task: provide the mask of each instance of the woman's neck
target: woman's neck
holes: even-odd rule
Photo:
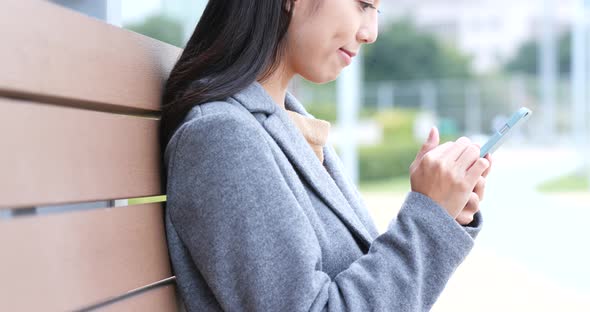
[[[285,67],[279,66],[268,78],[260,82],[262,86],[271,97],[278,106],[285,109],[285,100],[288,87],[291,80],[294,76],[290,71],[285,70]]]

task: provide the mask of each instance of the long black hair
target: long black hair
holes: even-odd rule
[[[195,106],[207,102],[224,99],[240,91],[256,80],[264,80],[277,68],[279,59],[285,48],[285,38],[292,16],[293,0],[210,0],[195,30],[170,74],[165,86],[162,99],[162,115],[160,129],[160,142],[163,153],[171,137],[186,115]]]

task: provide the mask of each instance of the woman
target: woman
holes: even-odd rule
[[[184,52],[170,75],[163,100],[162,135],[167,182],[166,226],[170,253],[180,295],[189,311],[344,311],[425,311],[430,309],[452,273],[467,255],[480,228],[479,200],[483,195],[490,159],[479,158],[479,148],[465,138],[440,145],[435,127],[411,167],[411,189],[396,220],[392,221],[385,233],[379,235],[356,188],[342,170],[342,165],[332,147],[325,145],[326,123],[313,118],[287,90],[288,83],[296,74],[318,84],[334,80],[364,44],[376,41],[380,0],[229,0],[210,1]]]

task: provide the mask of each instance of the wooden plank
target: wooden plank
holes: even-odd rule
[[[3,0],[0,6],[0,41],[3,47],[0,52],[0,95],[50,103],[55,102],[93,108],[99,107],[107,111],[127,111],[125,107],[135,109],[139,112],[159,111],[162,88],[165,80],[180,54],[181,49],[135,33],[105,23],[46,1],[32,0]]]
[[[0,156],[0,208],[15,208],[42,205],[49,205],[91,201],[161,195],[160,168],[160,149],[158,141],[158,120],[40,104],[24,101],[0,98],[0,141],[2,145]]]
[[[0,221],[0,246],[2,246],[2,261],[0,267],[0,289],[2,296],[0,303],[0,311],[66,311],[96,303],[106,298],[123,294],[138,287],[144,286],[171,276],[163,223],[163,213],[161,205],[157,204],[141,205],[31,217],[24,217]]]

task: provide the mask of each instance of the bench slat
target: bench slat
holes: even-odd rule
[[[105,111],[121,111],[121,107],[134,108],[140,113],[152,111],[160,111],[160,99],[163,83],[181,53],[181,49],[135,33],[105,23],[46,1],[30,0],[3,0],[0,11],[0,36],[3,47],[0,52],[0,95],[39,101],[58,102],[87,107],[101,106]]]
[[[121,295],[131,290],[144,286],[171,276],[163,225],[163,212],[160,203],[41,216],[25,217],[0,221],[0,246],[2,246],[2,259],[0,267],[0,288],[3,298],[0,302],[0,311],[60,311],[71,310],[99,302],[106,298]],[[137,296],[144,296],[147,292]]]
[[[2,145],[0,156],[0,208],[17,208],[30,206],[59,204],[161,195],[160,168],[158,134],[158,120],[40,104],[26,101],[0,98],[0,141]]]

